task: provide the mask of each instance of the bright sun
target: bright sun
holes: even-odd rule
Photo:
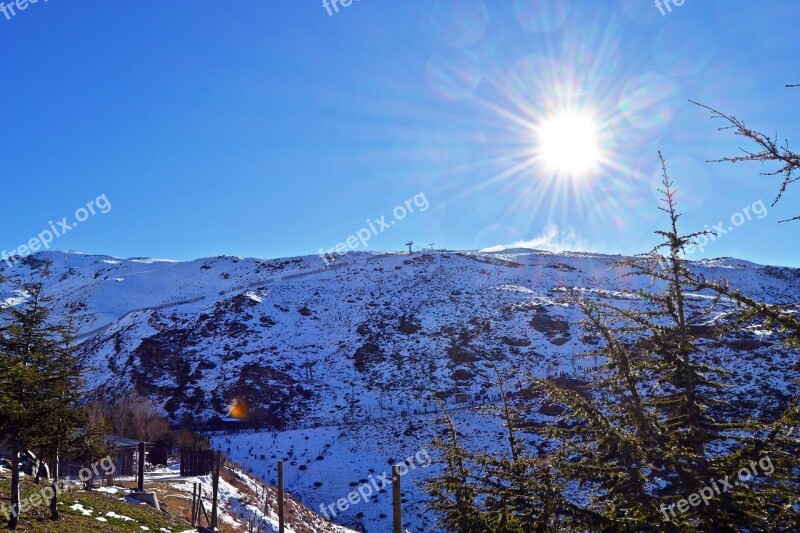
[[[598,137],[598,128],[590,115],[573,112],[566,112],[549,118],[538,127],[538,155],[547,171],[558,175],[574,177],[583,177],[588,175],[598,168],[601,157],[601,152]]]

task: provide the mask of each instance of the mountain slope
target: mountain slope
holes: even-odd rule
[[[427,445],[436,432],[434,395],[445,400],[452,409],[466,402],[491,404],[498,391],[493,366],[513,376],[570,374],[579,377],[594,361],[575,356],[598,341],[580,325],[580,314],[565,300],[565,287],[625,306],[642,305],[636,290],[650,286],[651,279],[620,278],[612,266],[619,256],[514,249],[496,253],[434,252],[415,254],[350,253],[329,270],[317,256],[268,260],[220,257],[184,262],[118,258],[54,252],[29,257],[11,273],[26,278],[41,270],[45,258],[52,261],[50,290],[59,306],[75,311],[82,349],[92,357],[97,371],[88,376],[89,385],[117,392],[134,387],[160,401],[175,421],[222,419],[230,413],[285,432],[221,441],[231,454],[268,480],[276,459],[288,459],[299,469],[292,490],[314,508],[347,495],[371,471],[382,473],[389,461],[410,456]],[[732,370],[735,385],[727,392],[726,412],[758,416],[767,415],[798,390],[794,382],[800,375],[797,353],[784,349],[779,340],[751,325],[729,339],[723,350],[710,354],[715,363]],[[757,265],[725,258],[691,263],[692,269],[708,278],[726,277],[732,285],[763,301],[797,307],[800,270]],[[698,294],[689,300],[694,334],[703,337],[715,320],[724,320],[732,305],[722,301],[711,316],[703,315],[712,298]],[[466,436],[485,446],[495,446],[495,427],[466,412],[460,414]],[[374,529],[385,522],[386,508],[366,507],[337,517],[341,523]],[[430,531],[417,489],[405,502],[417,531]],[[1,296],[12,303],[25,296],[6,282]],[[411,473],[410,481],[419,481],[436,468]],[[386,438],[368,438],[375,431]]]

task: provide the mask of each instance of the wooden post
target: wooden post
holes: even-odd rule
[[[138,446],[138,475],[137,492],[144,492],[144,476],[145,454],[145,442],[140,442]]]
[[[55,521],[59,520],[58,497],[58,492],[59,490],[57,478],[52,484],[53,495],[50,501],[51,520]]]
[[[221,450],[216,450],[214,457],[214,462],[212,486],[212,512],[210,528],[214,531],[217,531],[218,507],[218,491],[221,457]]]
[[[194,528],[196,525],[196,515],[197,499],[196,495],[197,489],[197,483],[194,483],[193,486],[192,503],[191,520],[191,524]]]
[[[284,501],[284,462],[279,460],[278,465],[278,503],[279,525],[279,533],[285,533]]]
[[[393,484],[393,533],[402,533],[401,502],[401,489],[399,469],[398,465],[393,465],[393,472],[392,480]]]
[[[54,474],[54,480],[57,482],[60,478],[60,457],[59,448],[57,448],[56,451],[55,455]]]

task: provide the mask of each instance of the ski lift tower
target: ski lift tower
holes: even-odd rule
[[[409,251],[409,255],[413,254],[412,253],[412,245],[414,244],[413,241],[408,241],[404,244],[408,247]]]
[[[432,242],[427,243],[429,244],[431,251],[435,250],[434,249],[434,246],[435,244],[436,243]]]

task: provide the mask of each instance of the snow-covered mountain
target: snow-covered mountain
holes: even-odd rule
[[[597,340],[580,325],[580,313],[565,302],[565,287],[628,306],[641,303],[636,290],[651,285],[651,279],[622,278],[612,266],[619,256],[512,249],[494,253],[439,251],[413,254],[351,252],[330,269],[316,256],[268,260],[222,257],[183,262],[138,258],[124,259],[53,251],[28,257],[12,270],[3,264],[0,273],[26,279],[37,274],[47,258],[52,262],[48,288],[60,309],[73,309],[82,349],[93,358],[96,370],[86,378],[89,385],[118,393],[133,387],[161,402],[174,421],[246,416],[282,431],[218,438],[216,443],[263,478],[273,480],[274,459],[290,460],[289,491],[314,510],[345,496],[372,474],[381,474],[390,463],[419,453],[437,432],[434,394],[456,409],[475,403],[490,404],[498,390],[493,365],[513,377],[570,374],[579,378],[594,361],[576,356]],[[716,363],[733,370],[736,386],[730,389],[727,406],[763,415],[797,392],[800,364],[797,356],[755,325],[726,340],[726,350],[713,353]],[[756,299],[793,306],[799,304],[800,270],[766,266],[725,258],[692,263],[691,267],[709,279],[723,277]],[[336,521],[370,531],[384,531],[391,514],[387,493],[378,493],[377,500],[338,514]],[[417,482],[436,470],[436,466],[409,472],[404,507],[410,531],[433,531]],[[471,411],[457,411],[465,438],[485,447],[503,446],[496,425]],[[690,299],[696,333],[701,337],[711,321],[724,319],[731,306],[723,301],[711,316],[701,315],[711,297],[698,294]],[[5,282],[1,297],[14,303],[25,296]]]

